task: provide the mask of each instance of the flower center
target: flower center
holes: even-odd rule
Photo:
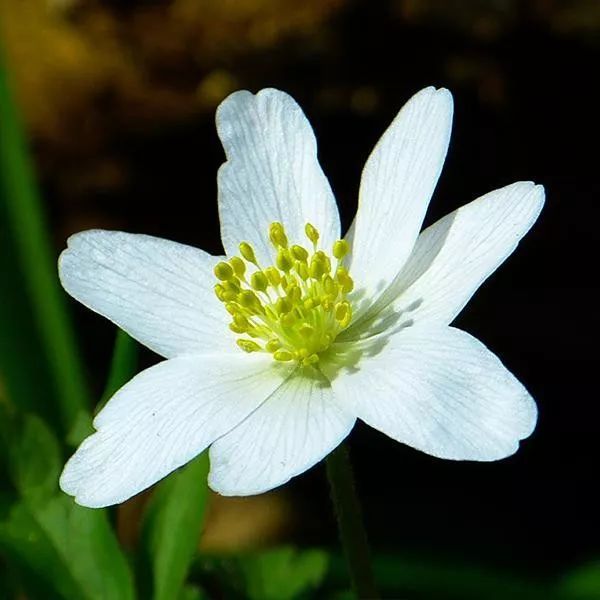
[[[269,226],[269,238],[275,252],[275,265],[264,267],[258,263],[252,246],[246,242],[239,243],[240,256],[234,256],[226,262],[219,262],[213,270],[219,282],[215,286],[215,294],[233,318],[229,328],[236,333],[245,336],[237,340],[238,347],[247,352],[270,352],[277,361],[297,361],[305,365],[316,364],[321,353],[329,347],[339,333],[349,325],[352,317],[351,305],[346,298],[355,285],[342,262],[350,249],[346,240],[337,240],[332,247],[332,258],[318,247],[319,233],[309,222],[305,227],[306,236],[312,245],[312,252],[297,243],[290,246],[283,225],[276,221]]]

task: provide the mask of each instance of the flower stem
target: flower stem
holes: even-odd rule
[[[331,495],[336,515],[340,537],[348,565],[354,592],[359,599],[373,599],[378,597],[376,591],[366,533],[362,520],[360,506],[356,490],[352,468],[347,448],[344,444],[340,444],[326,459],[327,474],[331,490]]]

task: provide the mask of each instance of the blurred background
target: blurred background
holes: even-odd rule
[[[277,87],[294,95],[315,127],[322,165],[336,193],[346,228],[354,215],[361,168],[372,147],[405,100],[426,85],[447,86],[455,97],[455,124],[448,158],[425,224],[484,193],[519,179],[545,184],[548,202],[538,223],[504,266],[482,288],[455,323],[485,342],[525,384],[540,404],[539,428],[514,457],[492,464],[443,462],[405,447],[360,424],[351,435],[350,446],[382,596],[393,598],[600,598],[600,514],[596,489],[600,409],[598,403],[598,281],[593,257],[597,257],[600,1],[589,0],[0,0],[0,42],[2,53],[0,189],[0,400],[3,421],[0,511],[0,592],[8,598],[130,598],[134,579],[140,598],[241,598],[350,597],[322,464],[271,494],[245,499],[222,499],[202,488],[205,458],[166,481],[157,494],[146,493],[111,511],[76,509],[56,490],[55,472],[83,434],[94,406],[131,374],[159,359],[116,333],[112,324],[70,300],[56,287],[54,264],[69,234],[94,227],[149,233],[221,252],[216,203],[216,170],[225,158],[214,128],[214,109],[232,90]],[[183,559],[164,546],[187,530]]]

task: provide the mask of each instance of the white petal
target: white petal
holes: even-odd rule
[[[233,430],[215,442],[210,449],[211,469],[209,475],[209,486],[222,495],[250,495],[264,492],[283,484],[293,477],[307,470],[334,449],[348,434],[354,425],[355,417],[342,410],[334,398],[328,381],[320,378],[303,376],[301,370],[279,388],[263,405]]]
[[[214,295],[213,288],[216,281],[212,270],[218,259],[196,248],[151,236],[113,231],[93,230],[70,236],[68,246],[59,259],[59,271],[61,282],[66,291],[83,304],[114,322],[136,339],[164,357],[218,350],[236,352],[234,337],[227,327],[228,315]]]
[[[502,263],[515,249],[521,239],[536,221],[544,202],[544,188],[529,182],[518,182],[487,194],[451,213],[424,231],[419,237],[409,261],[385,294],[345,334],[344,339],[351,339],[359,333],[364,336],[382,331],[393,322],[401,323],[407,320],[420,324],[428,323],[449,324],[463,308],[478,288]]]
[[[340,236],[339,214],[331,188],[318,162],[316,141],[311,126],[299,106],[289,95],[275,89],[265,89],[254,95],[247,91],[234,92],[218,107],[216,119],[218,132],[225,149],[227,160],[221,167],[218,174],[220,222],[223,245],[228,255],[237,254],[240,241],[247,241],[254,245],[258,259],[265,264],[272,263],[268,238],[268,226],[276,220],[284,224],[291,242],[305,244],[304,225],[310,221],[320,232],[323,245],[329,249],[333,241]]]
[[[466,333],[450,327],[416,327],[404,329],[385,340],[383,346],[366,353],[355,368],[340,371],[331,381],[336,396],[348,403],[362,420],[396,440],[437,457],[448,459],[486,461],[501,459],[514,453],[520,440],[529,436],[534,429],[537,415],[536,405],[527,391],[490,351],[480,342]]]
[[[361,181],[358,210],[352,232],[352,249],[350,269],[359,290],[363,289],[367,297],[372,297],[387,286],[406,261],[417,237],[427,208],[443,166],[450,138],[453,109],[451,93],[444,89],[437,90],[431,87],[419,92],[406,103],[375,147],[365,166]]]
[[[120,503],[150,486],[199,454],[212,442],[235,426],[266,399],[282,383],[282,374],[275,368],[271,358],[263,355],[240,355],[180,357],[163,362],[139,374],[117,393],[95,419],[94,426],[98,431],[86,439],[66,465],[60,480],[61,488],[76,499],[79,504],[90,507],[99,507]]]

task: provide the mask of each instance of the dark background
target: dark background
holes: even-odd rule
[[[499,355],[537,399],[540,415],[537,430],[514,457],[492,464],[457,463],[430,458],[359,424],[349,439],[372,545],[379,551],[399,551],[507,567],[534,575],[552,575],[600,554],[598,496],[595,487],[599,451],[597,230],[598,212],[598,81],[600,16],[597,2],[528,1],[462,2],[423,1],[339,2],[257,2],[257,15],[236,21],[231,15],[199,16],[181,35],[181,47],[172,48],[174,25],[167,19],[169,2],[75,2],[53,15],[84,41],[108,35],[116,45],[114,60],[129,64],[143,83],[111,72],[84,85],[73,72],[64,81],[79,82],[61,93],[46,90],[57,126],[46,127],[32,95],[44,90],[44,61],[26,68],[40,83],[36,88],[14,62],[23,111],[28,122],[58,254],[68,234],[92,226],[154,234],[220,252],[216,199],[216,172],[224,157],[212,122],[216,103],[234,88],[278,87],[293,95],[311,119],[319,143],[321,164],[332,183],[346,228],[354,215],[361,168],[373,145],[407,98],[426,85],[449,87],[455,98],[455,122],[448,159],[425,222],[429,223],[485,192],[521,179],[544,184],[548,200],[538,222],[509,259],[476,295],[454,324],[474,334]],[[336,533],[329,509],[323,466],[316,467],[287,486],[301,524],[284,535],[301,543],[333,544]],[[109,323],[72,302],[90,373],[100,391],[115,332]],[[256,22],[272,25],[264,40],[246,35]],[[142,356],[143,367],[157,359],[149,353]],[[7,51],[19,57],[17,40]]]

